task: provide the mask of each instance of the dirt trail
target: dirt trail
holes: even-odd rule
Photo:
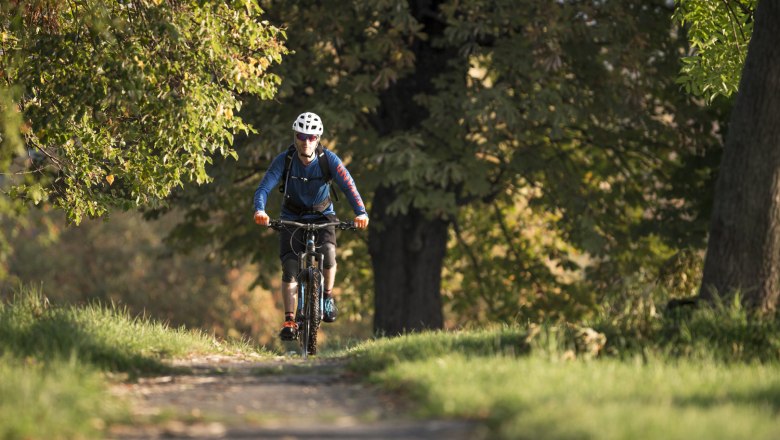
[[[412,439],[468,439],[481,437],[479,426],[467,421],[437,420],[417,420],[405,414],[398,400],[360,382],[346,371],[343,361],[326,359],[304,361],[298,358],[243,358],[212,356],[173,362],[175,366],[190,369],[192,373],[139,379],[138,383],[118,385],[114,392],[132,400],[135,419],[146,422],[130,426],[114,426],[110,437],[118,439],[163,438],[209,438],[232,439],[267,438]]]

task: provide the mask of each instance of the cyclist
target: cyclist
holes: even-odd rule
[[[269,191],[278,186],[284,192],[280,218],[287,220],[312,223],[338,221],[330,197],[330,184],[325,174],[330,174],[346,196],[356,216],[354,220],[356,228],[365,229],[369,221],[363,201],[349,172],[336,154],[322,147],[319,141],[324,130],[322,122],[317,114],[306,112],[299,115],[293,123],[293,144],[273,160],[254,194],[254,219],[257,224],[267,226],[271,220],[265,210]],[[292,340],[297,338],[297,325],[294,314],[296,303],[298,260],[296,254],[306,249],[301,231],[292,232],[282,230],[280,234],[280,256],[283,274],[281,291],[285,313],[285,321],[279,337],[284,340]],[[336,271],[336,242],[335,227],[331,226],[320,231],[316,243],[323,255],[324,299],[323,321],[334,322],[337,316],[337,308],[333,293]]]

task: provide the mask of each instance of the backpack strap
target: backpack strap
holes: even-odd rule
[[[319,143],[314,153],[317,153],[319,167],[320,167],[324,182],[328,184],[334,201],[340,200],[335,189],[331,184],[332,178],[329,162],[325,153],[327,149]],[[291,143],[285,156],[285,161],[282,175],[280,181],[279,188],[279,192],[286,195],[286,189],[292,163],[292,159],[296,151],[295,145]]]
[[[331,200],[329,197],[324,200],[319,204],[309,207],[297,204],[289,196],[285,196],[283,207],[298,216],[310,214],[321,214],[331,204]]]
[[[293,201],[291,197],[284,191],[284,196],[283,207],[287,209],[296,215],[321,214],[331,203],[331,199],[329,196],[319,204],[310,207],[299,205]],[[322,146],[319,144],[316,150],[316,154],[319,160],[318,162],[322,173],[324,182],[330,186],[330,182],[331,178],[329,170],[329,165]],[[295,147],[291,145],[291,149],[286,157],[284,180],[286,182],[289,177],[289,170],[291,166],[292,158],[295,151]]]
[[[325,153],[328,150],[320,144],[319,144],[316,150],[317,155],[319,159],[318,161],[322,174],[324,182],[329,185],[330,191],[333,201],[338,201],[339,199],[338,195],[335,189],[331,183],[332,179],[329,162],[327,157]]]
[[[291,168],[292,160],[294,154],[296,150],[294,144],[291,144],[288,148],[288,150],[285,157],[285,161],[282,175],[280,180],[279,189],[278,187],[280,193],[286,194],[286,189],[287,181],[289,177],[289,172]]]

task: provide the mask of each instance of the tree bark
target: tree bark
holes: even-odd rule
[[[446,251],[448,225],[444,220],[428,218],[416,209],[401,215],[388,215],[384,210],[377,210],[372,216],[372,228],[369,233],[369,251],[373,262],[375,281],[375,308],[374,331],[381,335],[393,335],[427,329],[438,329],[444,326],[440,291],[442,264]],[[394,191],[387,187],[381,187],[376,191],[374,202],[375,206],[387,206],[395,197]]]
[[[405,214],[391,214],[386,211],[396,198],[398,189],[388,185],[380,185],[373,197],[369,246],[375,281],[375,306],[374,329],[377,334],[390,336],[412,331],[443,328],[443,318],[441,295],[441,273],[446,252],[448,224],[446,220],[428,215],[420,210],[412,208]],[[444,24],[436,19],[441,1],[418,0],[409,2],[410,11],[423,26],[429,38],[424,41],[416,41],[411,47],[417,60],[415,71],[402,79],[380,96],[381,104],[374,125],[380,135],[389,135],[399,132],[419,130],[429,113],[413,99],[417,94],[434,90],[432,80],[447,69],[447,62],[456,54],[450,49],[433,48],[430,41],[443,34]]]
[[[755,25],[732,115],[716,187],[709,239],[700,294],[701,298],[711,301],[717,297],[724,297],[739,291],[747,307],[768,311],[776,309],[780,285],[780,122],[780,21],[780,3],[775,0],[761,0],[755,13]]]

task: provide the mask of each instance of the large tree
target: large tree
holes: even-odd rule
[[[682,71],[681,80],[690,92],[702,95],[710,100],[719,94],[727,96],[738,90],[717,183],[704,271],[699,292],[701,298],[711,301],[739,293],[745,305],[754,310],[765,311],[777,310],[780,278],[777,267],[780,238],[777,221],[779,191],[776,178],[778,166],[778,138],[773,114],[776,110],[777,72],[780,65],[776,51],[778,8],[777,2],[751,0],[731,0],[720,2],[710,2],[702,0],[679,1],[677,15],[686,26],[693,51]]]
[[[701,243],[706,199],[697,194],[683,194],[680,187],[699,188],[709,177],[681,173],[706,170],[716,141],[711,137],[712,121],[699,106],[678,95],[673,75],[685,40],[672,34],[671,11],[664,2],[576,3],[496,2],[486,5],[480,2],[410,2],[411,11],[423,26],[429,39],[412,46],[419,61],[417,69],[383,94],[375,126],[387,130],[381,152],[390,166],[375,194],[373,216],[381,222],[369,241],[375,270],[377,330],[394,333],[438,324],[440,258],[448,249],[444,229],[452,225],[463,256],[472,261],[462,273],[469,286],[456,292],[458,296],[483,299],[488,310],[505,320],[540,316],[527,309],[567,310],[574,303],[599,300],[598,294],[581,295],[584,285],[601,292],[626,286],[624,282],[662,259],[664,242],[678,248]],[[564,290],[555,265],[581,269],[571,256],[588,255],[587,284]],[[510,216],[524,202],[540,217],[553,212],[531,235]],[[466,207],[478,221],[470,224],[458,216]],[[563,238],[570,248],[554,243]],[[484,251],[476,258],[474,248]]]
[[[777,115],[780,108],[780,3],[770,0],[760,1],[755,13],[755,22],[733,112],[716,188],[709,240],[700,295],[707,300],[739,291],[747,305],[764,310],[777,309],[780,290],[780,129],[777,123]]]
[[[237,94],[251,94],[267,100],[273,96],[280,78],[266,70],[287,52],[282,42],[283,32],[262,19],[262,11],[254,0],[202,1],[132,0],[62,2],[53,0],[0,0],[0,114],[3,120],[0,149],[3,172],[13,165],[11,196],[35,202],[50,201],[66,211],[75,223],[85,216],[101,216],[114,207],[154,206],[185,182],[208,182],[206,167],[214,155],[236,155],[231,146],[234,135],[252,130],[237,114],[241,104]]]
[[[703,236],[698,195],[706,185],[710,146],[717,145],[710,116],[679,92],[674,80],[684,39],[672,31],[671,10],[665,2],[400,1],[366,2],[268,0],[264,3],[273,21],[287,25],[289,47],[295,51],[276,71],[284,80],[276,103],[254,103],[245,107],[248,120],[264,121],[266,136],[242,138],[236,147],[241,160],[215,162],[215,185],[179,194],[179,202],[189,207],[188,220],[176,235],[195,242],[221,241],[229,262],[250,254],[264,267],[276,267],[272,234],[263,234],[249,221],[251,193],[271,159],[290,143],[290,124],[298,112],[311,109],[324,117],[326,144],[345,158],[371,208],[372,224],[368,246],[372,258],[375,292],[375,330],[388,334],[442,326],[441,281],[444,257],[455,248],[471,264],[463,266],[464,296],[478,295],[501,306],[494,317],[505,320],[520,316],[529,304],[558,296],[557,304],[580,301],[569,294],[555,295],[554,263],[577,268],[566,247],[541,238],[529,240],[524,225],[509,217],[519,203],[528,203],[552,231],[589,258],[588,275],[600,278],[599,288],[614,288],[618,274],[638,270],[665,255],[657,250],[665,240],[680,248]]]

